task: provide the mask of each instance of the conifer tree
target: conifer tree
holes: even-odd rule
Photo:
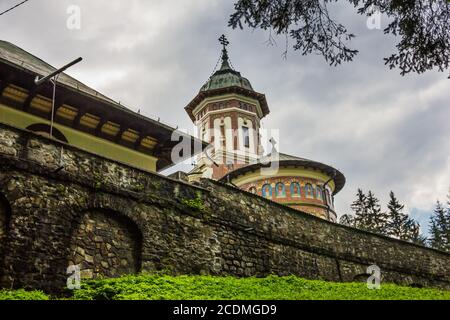
[[[348,226],[354,226],[354,217],[350,214],[345,214],[340,217],[339,222],[340,224]]]
[[[413,229],[415,224],[410,223],[407,215],[403,213],[404,205],[400,204],[392,190],[390,193],[390,200],[387,206],[388,206],[386,227],[387,235],[399,239],[406,240],[407,236],[408,228],[409,227]]]
[[[382,212],[381,207],[379,201],[371,191],[369,191],[366,201],[367,220],[366,225],[361,228],[365,229],[365,230],[381,234],[387,234],[386,225],[387,220],[386,213]]]
[[[450,225],[448,217],[448,209],[446,210],[438,200],[433,214],[430,219],[430,236],[429,243],[431,247],[437,249],[450,251]]]
[[[304,55],[313,54],[323,56],[326,62],[335,66],[343,62],[352,61],[359,51],[350,46],[350,42],[355,36],[345,25],[330,12],[331,4],[337,0],[292,1],[270,0],[235,0],[234,11],[229,20],[229,26],[242,29],[245,25],[252,29],[270,30],[268,44],[274,44],[275,40],[272,34],[281,35],[286,37],[285,55],[288,49],[288,37],[294,41],[293,48]],[[429,1],[421,0],[348,0],[356,8],[357,12],[370,18],[377,15],[376,10],[390,21],[384,28],[384,34],[398,37],[397,50],[384,59],[389,68],[399,67],[402,75],[412,72],[421,73],[435,68],[441,71],[450,67],[450,25],[448,0]],[[338,1],[344,3],[348,1]]]
[[[351,207],[354,213],[354,216],[349,215],[345,215],[341,217],[340,221],[342,224],[349,225],[364,230],[381,234],[386,234],[386,214],[382,212],[378,200],[370,190],[367,196],[366,196],[363,191],[359,188],[356,195],[357,199],[352,203]]]
[[[351,209],[352,209],[354,213],[354,217],[347,219],[352,222],[353,226],[357,228],[364,229],[369,224],[369,220],[366,203],[367,203],[367,198],[363,191],[359,188],[356,194],[357,198],[351,205]]]
[[[423,245],[421,246],[426,246],[427,242],[427,238],[423,236],[420,231],[420,224],[415,221],[412,219],[408,219],[406,222],[406,228],[407,232],[404,240],[410,241],[416,244]]]
[[[404,205],[400,204],[393,191],[390,191],[390,200],[387,206],[388,207],[386,224],[386,229],[387,235],[398,239],[412,242],[417,244],[424,245],[426,244],[426,239],[420,232],[420,224],[403,212],[404,208]]]
[[[447,251],[449,251],[450,252],[450,215],[450,189],[449,187],[449,192],[447,196],[447,203],[446,218],[447,234],[447,246],[448,244]]]
[[[400,204],[394,193],[390,191],[390,200],[387,206],[388,212],[383,212],[378,200],[370,190],[367,196],[361,189],[358,189],[356,196],[358,198],[350,205],[355,215],[349,214],[342,215],[339,222],[344,225],[350,226],[364,230],[389,236],[422,245],[426,245],[427,239],[420,233],[420,224],[406,214],[403,213],[404,205]],[[449,204],[450,202],[450,194],[449,196]]]

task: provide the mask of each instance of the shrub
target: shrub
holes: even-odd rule
[[[26,291],[22,289],[14,291],[6,290],[0,290],[0,300],[49,300],[49,297],[44,293],[40,291]]]
[[[246,300],[352,300],[378,299],[399,300],[443,299],[450,300],[450,291],[443,291],[435,289],[424,289],[398,286],[393,284],[382,284],[381,290],[369,290],[365,283],[337,283],[315,280],[307,280],[294,276],[281,277],[271,276],[264,278],[245,278],[202,276],[176,276],[158,275],[146,275],[126,276],[121,278],[96,280],[87,282],[82,285],[82,289],[74,292],[74,299],[86,299],[95,300],[99,299],[116,300]]]
[[[431,300],[435,299],[450,300],[450,291],[426,288],[415,288],[400,286],[393,284],[382,284],[380,290],[369,290],[365,283],[338,283],[315,280],[308,280],[294,276],[279,277],[275,276],[269,276],[265,278],[257,278],[253,277],[243,278],[208,276],[170,276],[162,274],[142,274],[140,275],[130,275],[119,278],[84,281],[80,290],[74,290],[71,299],[78,300],[381,300]],[[0,300],[49,300],[48,296],[39,291],[32,291],[18,290],[16,291],[0,291]]]

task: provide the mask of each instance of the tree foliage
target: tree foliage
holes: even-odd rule
[[[420,233],[420,225],[413,219],[403,212],[404,208],[404,205],[400,204],[398,200],[395,196],[394,192],[390,191],[390,199],[388,205],[387,204],[388,212],[387,210],[386,230],[387,235],[399,239],[409,241],[423,245],[425,246],[426,240]]]
[[[407,214],[403,213],[404,205],[400,204],[394,193],[391,191],[390,196],[390,200],[387,206],[388,210],[385,213],[381,208],[379,201],[370,190],[367,195],[359,188],[356,195],[356,200],[352,203],[351,207],[353,215],[349,214],[341,216],[340,221],[341,224],[372,232],[389,236],[395,238],[423,245],[426,245],[426,238],[421,235],[420,230],[420,225],[414,219],[410,218]]]
[[[433,248],[446,251],[450,251],[450,203],[449,208],[445,209],[441,202],[437,201],[435,209],[433,214],[430,219],[430,230],[429,245]]]
[[[292,38],[295,42],[293,48],[300,51],[304,56],[311,53],[321,55],[331,65],[337,65],[343,62],[351,61],[359,51],[349,46],[351,39],[355,37],[345,26],[330,15],[329,5],[338,0],[239,0],[235,3],[234,10],[229,21],[229,25],[234,28],[247,26],[254,29],[258,28],[272,31],[276,34]],[[441,72],[449,67],[450,57],[450,3],[446,0],[346,0],[354,6],[359,14],[369,17],[374,14],[374,8],[387,17],[390,22],[384,30],[385,35],[393,35],[399,40],[396,46],[397,51],[385,58],[385,64],[391,68],[399,68],[402,76],[410,72],[421,73],[436,68]]]
[[[381,234],[386,234],[385,226],[386,222],[386,214],[382,212],[378,200],[370,190],[368,194],[369,195],[365,195],[361,188],[357,190],[356,199],[351,205],[354,215],[345,215],[341,217],[340,222],[343,224],[355,227],[364,230]]]
[[[370,219],[368,216],[367,207],[366,202],[367,204],[367,198],[365,194],[363,193],[362,189],[358,189],[357,192],[356,196],[356,200],[351,204],[351,209],[353,210],[354,214],[354,218],[348,218],[353,224],[355,226],[362,228],[369,225],[370,223]]]
[[[387,235],[386,225],[387,221],[386,213],[382,211],[380,206],[379,201],[371,191],[369,191],[367,197],[367,211],[369,219],[369,223],[366,227],[366,230],[381,234]]]
[[[387,233],[391,236],[401,239],[404,239],[407,235],[408,216],[403,213],[404,205],[400,204],[394,193],[391,190],[390,195],[390,200],[387,206],[388,210],[387,214],[388,220],[386,225]]]

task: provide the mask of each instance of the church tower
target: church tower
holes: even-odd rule
[[[231,67],[227,49],[229,43],[223,34],[219,40],[222,46],[221,63],[220,69],[216,71],[201,88],[196,97],[184,108],[196,126],[199,138],[211,145],[197,159],[197,165],[190,174],[192,180],[203,177],[219,180],[229,172],[257,161],[263,152],[259,134],[260,122],[269,112],[265,95],[254,91],[248,79],[242,77],[240,73]]]

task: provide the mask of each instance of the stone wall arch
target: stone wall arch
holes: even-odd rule
[[[354,276],[353,277],[352,282],[359,282],[366,283],[369,278],[372,275],[368,273],[361,273]]]
[[[70,251],[68,261],[68,265],[78,265],[81,272],[81,277],[87,279],[107,277],[113,277],[140,272],[142,261],[141,257],[142,251],[142,233],[134,222],[126,216],[118,212],[112,210],[95,208],[87,210],[82,213],[73,230],[70,241]]]
[[[50,133],[50,130],[52,131],[52,136],[58,140],[63,142],[68,143],[68,141],[66,137],[61,131],[54,127],[50,129],[50,127],[49,125],[41,123],[37,123],[29,126],[26,129],[34,132],[41,135],[46,136],[44,137],[49,137]]]

